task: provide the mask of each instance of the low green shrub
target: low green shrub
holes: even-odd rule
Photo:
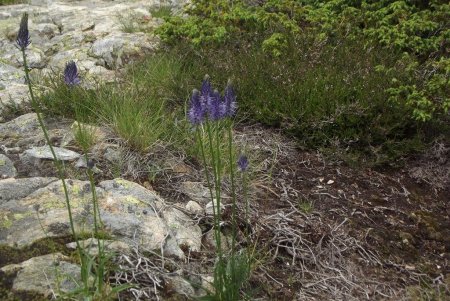
[[[369,155],[369,162],[380,164],[392,162],[405,155],[421,150],[426,142],[434,137],[422,134],[430,126],[448,127],[448,111],[450,104],[448,49],[449,19],[450,7],[445,1],[353,1],[347,0],[313,1],[272,0],[260,1],[233,1],[233,6],[223,0],[195,0],[186,8],[187,17],[174,16],[166,19],[166,23],[157,30],[164,41],[180,55],[184,55],[186,65],[191,66],[194,76],[207,73],[221,82],[228,77],[234,78],[241,98],[241,107],[250,117],[268,125],[281,127],[308,147],[317,148],[321,147],[347,149],[347,156],[357,158]]]

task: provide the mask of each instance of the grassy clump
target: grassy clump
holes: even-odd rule
[[[167,18],[171,16],[172,14],[172,7],[167,5],[160,5],[162,6],[157,6],[149,10],[153,18]]]
[[[43,95],[40,100],[45,114],[62,116],[70,118],[76,118],[81,123],[104,124],[108,125],[133,148],[142,151],[160,140],[171,141],[174,116],[179,108],[174,108],[170,103],[181,65],[178,60],[174,60],[166,56],[160,56],[129,67],[127,76],[120,82],[99,85],[94,89],[86,89],[79,87],[67,87],[57,75],[47,80],[46,85],[50,86],[51,91]]]

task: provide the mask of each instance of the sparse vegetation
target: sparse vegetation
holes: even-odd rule
[[[211,273],[215,278],[202,300],[232,301],[257,299],[261,296],[271,299],[319,296],[345,298],[397,296],[394,284],[377,282],[380,271],[389,265],[390,270],[415,279],[400,279],[411,298],[440,300],[448,295],[437,259],[446,258],[446,219],[442,224],[423,208],[427,205],[396,178],[378,174],[372,167],[398,167],[404,160],[425,150],[429,144],[439,140],[436,162],[443,162],[448,151],[450,95],[449,27],[450,7],[445,1],[359,1],[339,0],[321,1],[301,0],[230,1],[222,0],[192,0],[184,16],[173,16],[171,7],[163,5],[150,10],[152,17],[165,19],[165,23],[155,31],[164,40],[159,50],[140,61],[131,65],[111,83],[95,83],[77,72],[76,62],[68,62],[64,73],[40,79],[45,89],[36,95],[26,62],[26,51],[30,38],[23,18],[17,42],[23,56],[32,109],[36,112],[48,145],[52,144],[42,117],[62,117],[76,120],[72,127],[76,146],[83,151],[92,197],[93,230],[75,234],[69,195],[65,190],[66,205],[69,212],[72,237],[77,243],[77,253],[68,251],[62,238],[47,246],[47,239],[21,250],[0,245],[0,254],[12,254],[7,263],[19,262],[28,257],[51,252],[49,248],[71,255],[81,266],[82,282],[79,289],[62,297],[95,300],[112,300],[129,285],[109,286],[109,272],[115,268],[100,239],[112,237],[103,227],[97,201],[93,168],[96,164],[88,156],[96,143],[95,125],[108,126],[132,156],[111,161],[109,175],[121,177],[125,165],[135,167],[133,177],[147,188],[161,181],[176,183],[168,195],[186,197],[187,193],[178,191],[181,178],[206,183],[213,214],[194,214],[204,236],[211,231],[214,235],[209,254],[188,250],[188,261],[202,261],[201,273]],[[152,271],[175,273],[179,267],[163,254],[162,245],[160,254],[138,250],[118,260],[132,272],[124,278],[136,280]],[[251,147],[237,137],[241,125],[256,124],[265,131],[277,130],[294,142],[288,149],[267,144],[264,136],[254,138],[261,144]],[[147,163],[157,148],[180,152],[192,168],[199,171],[194,175],[166,173],[163,160]],[[134,15],[118,15],[123,31],[130,33],[144,30]],[[91,256],[77,242],[84,238],[97,239],[98,256]],[[356,262],[375,269],[368,283],[358,279],[360,271],[353,271]],[[52,150],[63,189],[67,170]],[[421,251],[430,253],[433,260],[417,266],[410,264],[420,260]],[[5,113],[20,114],[23,109],[10,104]],[[404,230],[413,224],[418,230],[417,237]],[[1,290],[12,285],[6,280],[0,286],[0,297],[7,295]],[[434,198],[447,189],[444,184],[434,190]],[[310,151],[303,159],[296,148]],[[439,203],[432,209],[440,213],[444,207]],[[357,173],[351,167],[370,167]],[[147,280],[157,291],[156,279]],[[139,166],[141,157],[146,157],[147,164]],[[153,255],[158,266],[148,263]],[[380,245],[374,252],[370,245]]]

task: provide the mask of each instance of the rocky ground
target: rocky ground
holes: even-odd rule
[[[350,167],[342,162],[327,159],[318,152],[300,151],[293,142],[272,129],[247,124],[238,126],[235,132],[236,142],[246,146],[252,157],[249,193],[250,203],[250,225],[240,218],[240,230],[252,232],[250,243],[240,236],[240,246],[251,250],[254,257],[250,282],[246,290],[256,300],[444,300],[450,297],[449,285],[450,233],[449,202],[450,148],[439,142],[425,155],[411,160],[401,169],[379,171]],[[123,66],[153,51],[158,45],[158,39],[144,32],[125,33],[120,14],[131,14],[142,29],[158,26],[160,20],[152,18],[149,8],[157,4],[150,1],[31,1],[31,5],[0,6],[0,34],[4,37],[0,43],[0,206],[0,300],[33,300],[54,296],[58,284],[61,292],[73,290],[80,273],[74,254],[62,188],[35,114],[29,113],[12,118],[10,108],[26,104],[28,91],[24,82],[19,51],[13,46],[20,16],[25,11],[29,12],[32,44],[28,53],[33,75],[48,74],[62,69],[68,60],[75,60],[88,79],[112,81]],[[117,252],[115,263],[122,268],[110,275],[110,283],[134,283],[140,285],[121,295],[122,300],[188,300],[203,295],[210,286],[214,261],[214,242],[212,234],[212,210],[200,165],[176,151],[161,148],[144,155],[135,153],[106,127],[91,127],[97,139],[90,156],[95,159],[95,185],[108,248]],[[67,181],[76,227],[82,238],[87,238],[93,222],[90,205],[91,191],[81,150],[74,141],[73,120],[45,119],[59,158],[65,162]],[[230,206],[225,202],[224,220],[229,221]],[[229,231],[229,222],[223,225],[224,238]],[[69,275],[62,283],[58,275]],[[245,207],[240,193],[241,213]],[[225,193],[230,194],[228,185],[224,184]],[[94,247],[88,238],[85,246]]]

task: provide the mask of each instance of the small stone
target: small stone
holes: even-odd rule
[[[214,207],[216,205],[216,201],[215,200],[210,202],[205,206],[205,213],[209,215],[213,215],[214,214],[214,210],[218,210]],[[220,207],[222,213],[224,209],[224,207],[222,203],[221,202]]]
[[[121,152],[122,151],[112,148],[108,147],[103,155],[106,160],[112,163],[120,163],[121,159],[122,159]]]
[[[109,253],[113,252],[117,254],[126,254],[130,252],[131,248],[128,244],[120,241],[106,240],[100,240],[104,247],[104,251]],[[88,254],[92,256],[98,255],[98,243],[97,239],[91,238],[78,242],[84,250],[88,251]],[[70,249],[75,250],[77,246],[76,242],[72,242],[65,245]]]
[[[176,275],[177,276],[165,276],[165,280],[172,289],[179,294],[191,298],[195,296],[196,295],[195,291],[193,287],[189,281],[180,276]]]
[[[211,199],[210,192],[208,188],[204,186],[201,182],[192,182],[189,181],[181,183],[180,190],[185,194],[192,200],[198,202],[198,203],[203,205],[208,203]]]
[[[185,207],[186,209],[187,210],[193,214],[198,215],[202,215],[204,211],[203,209],[197,202],[193,201],[189,201],[186,205]]]
[[[4,179],[5,178],[13,178],[17,176],[17,171],[12,161],[6,156],[2,154],[0,154],[0,177]]]

